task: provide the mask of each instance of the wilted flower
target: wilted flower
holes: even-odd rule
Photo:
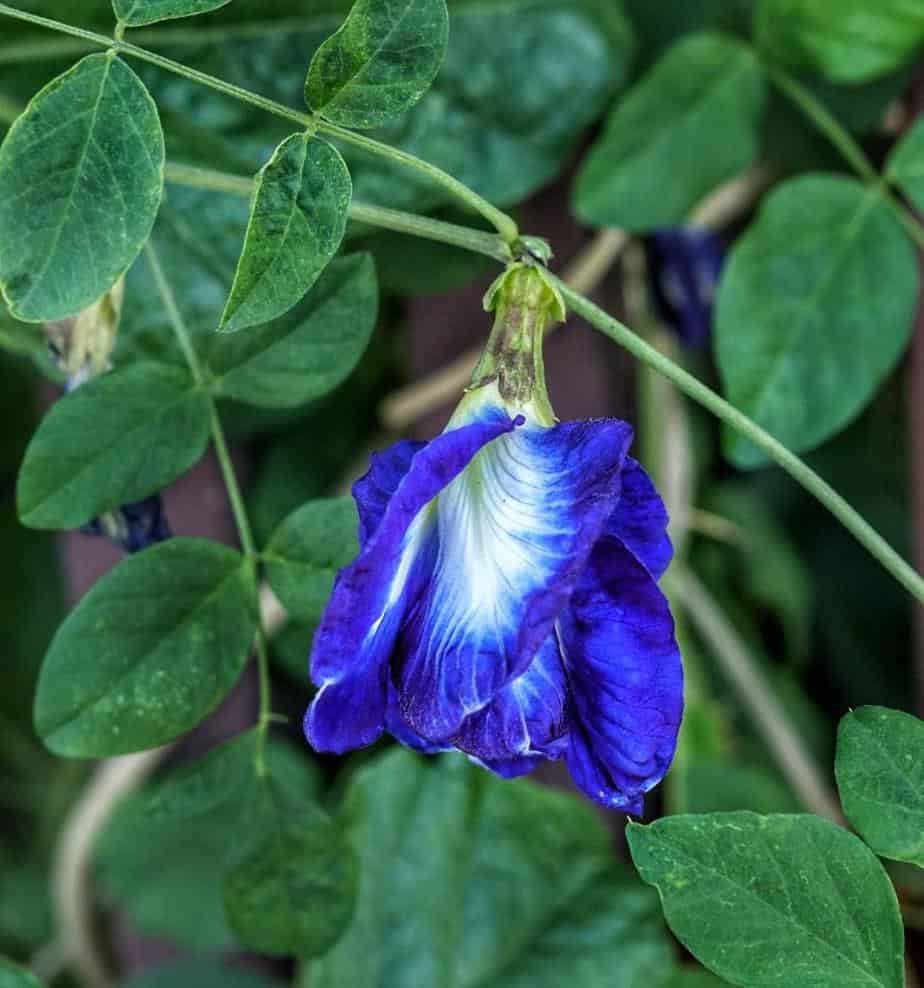
[[[509,778],[531,771],[545,759],[565,758],[578,787],[604,805],[640,814],[643,794],[662,778],[674,753],[682,706],[682,671],[669,607],[656,582],[672,557],[664,506],[647,475],[627,453],[633,435],[630,426],[613,418],[556,424],[545,393],[541,341],[547,321],[564,316],[562,301],[539,268],[517,264],[504,274],[486,300],[498,312],[495,326],[475,378],[443,434],[428,443],[404,441],[373,457],[371,469],[352,489],[360,514],[360,555],[340,573],[314,642],[310,671],[319,691],[305,717],[306,736],[317,750],[341,752],[372,743],[386,730],[410,747],[428,751],[457,748],[496,773]]]
[[[710,337],[713,305],[725,257],[725,243],[719,235],[709,230],[691,227],[656,231],[647,241],[650,266],[655,301],[663,319],[671,325],[684,343],[695,348],[707,346]]]

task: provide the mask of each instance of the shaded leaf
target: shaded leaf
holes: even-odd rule
[[[796,453],[813,448],[845,426],[869,401],[908,343],[917,296],[918,273],[914,250],[893,213],[876,189],[866,189],[855,179],[831,176],[806,176],[785,182],[766,199],[757,220],[734,247],[719,289],[714,342],[728,399]],[[732,432],[725,433],[727,454],[738,466],[751,467],[766,462],[766,455]]]
[[[27,970],[5,958],[0,957],[0,988],[42,988],[41,983]]]
[[[152,228],[162,194],[164,153],[163,138],[155,104],[135,73],[111,52],[88,56],[37,94],[9,131],[0,150],[0,285],[14,315],[26,321],[56,320],[77,312],[103,296],[134,261]]]
[[[118,907],[127,913],[138,930],[196,950],[230,946],[235,941],[224,914],[223,880],[228,858],[240,842],[241,834],[251,819],[253,795],[258,786],[255,763],[257,732],[247,731],[207,753],[203,758],[171,770],[165,777],[123,800],[104,831],[96,856],[100,884]],[[289,744],[270,741],[266,751],[268,765],[291,787],[313,799],[320,785],[317,771],[304,752],[296,753]]]
[[[57,402],[47,414],[28,447],[17,482],[17,504],[22,522],[36,528],[76,528],[108,509],[139,500],[158,491],[189,469],[205,453],[209,434],[208,397],[184,371],[141,362],[92,380]]]
[[[318,621],[327,602],[337,572],[351,562],[358,552],[358,520],[353,498],[345,496],[308,502],[285,519],[272,535],[264,555],[267,565],[267,577],[273,589],[288,612],[298,620]]]
[[[449,28],[446,0],[357,0],[340,29],[319,47],[311,62],[306,83],[306,99],[310,107],[332,121],[349,127],[362,128],[374,127],[415,105],[429,88],[440,67],[446,50]]]
[[[612,110],[601,138],[595,143],[576,180],[573,206],[580,219],[595,226],[615,225],[632,230],[647,230],[679,224],[705,195],[749,165],[758,151],[758,128],[765,101],[764,80],[755,56],[743,44],[721,35],[704,33],[688,37],[674,45],[661,60]]]
[[[238,553],[210,541],[176,537],[125,559],[88,592],[57,631],[42,667],[35,704],[35,728],[51,750],[66,757],[102,757],[155,747],[175,738],[199,723],[228,693],[245,665],[256,626],[257,603],[253,576]]]
[[[754,28],[757,44],[769,56],[787,65],[813,70],[837,82],[864,82],[891,71],[910,58],[924,42],[924,7],[907,0],[823,0],[757,0]]]
[[[285,316],[241,334],[220,336],[215,339],[209,361],[215,379],[214,384],[220,394],[265,407],[293,407],[324,394],[340,384],[356,366],[368,343],[377,318],[378,292],[374,265],[369,254],[357,254],[334,261],[323,273],[305,299]]]
[[[892,151],[886,165],[886,176],[889,181],[897,186],[911,201],[918,210],[924,209],[924,119],[919,119],[902,137]]]
[[[219,329],[230,331],[269,321],[284,313],[299,301],[312,286],[338,249],[343,238],[351,196],[350,175],[339,153],[326,142],[303,133],[291,135],[282,142],[257,177],[246,236],[231,290]]]
[[[846,816],[871,848],[880,856],[913,863],[924,868],[924,722],[910,714],[881,707],[864,706],[846,715],[839,726],[835,769],[839,791]]]
[[[485,988],[591,988],[598,985],[658,984],[673,970],[672,951],[660,925],[656,900],[612,859],[607,831],[591,809],[570,796],[523,781],[503,782],[455,755],[431,763],[398,748],[367,765],[353,777],[342,815],[361,860],[359,897],[355,921],[334,949],[311,966],[311,988],[345,988],[356,985],[386,985],[390,988],[452,988],[463,985]]]
[[[668,924],[681,941],[700,961],[733,984],[757,988],[803,985],[815,988],[900,988],[903,984],[903,932],[894,890],[879,862],[858,838],[828,821],[805,815],[758,815],[746,812],[676,816],[645,826],[630,823],[627,834],[632,857],[643,879],[658,887]]]
[[[121,983],[119,988],[275,988],[279,988],[281,983],[252,971],[225,965],[216,959],[185,959],[158,967]]]
[[[48,346],[47,338],[38,326],[13,319],[0,298],[0,348],[12,353],[28,357],[44,376],[59,382],[63,376],[53,361]]]
[[[231,0],[112,0],[113,9],[117,17],[127,26],[134,27],[151,24],[160,21],[197,15],[215,10],[228,4]]]
[[[224,899],[227,918],[241,945],[266,953],[312,957],[327,951],[342,933],[350,919],[354,905],[356,886],[356,860],[342,833],[316,803],[272,771],[260,779],[251,793],[251,814],[231,858],[224,880]]]

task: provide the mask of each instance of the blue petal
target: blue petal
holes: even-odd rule
[[[460,749],[486,763],[517,758],[524,755],[545,755],[553,743],[566,732],[567,686],[556,638],[553,634],[547,639],[525,672],[501,690],[487,706],[467,718],[453,741]]]
[[[376,529],[369,535],[355,562],[341,572],[313,642],[311,661],[312,679],[320,689],[306,715],[304,727],[309,741],[317,750],[341,752],[371,743],[384,731],[387,708],[388,664],[405,611],[420,593],[432,563],[431,553],[433,513],[430,502],[461,473],[481,447],[514,428],[514,422],[497,409],[477,421],[441,435],[414,455],[408,472],[398,485]]]
[[[553,628],[619,495],[621,471],[631,436],[631,427],[613,419],[545,427],[529,426],[498,439],[479,454],[464,473],[439,496],[435,512],[436,563],[428,587],[401,632],[396,680],[405,719],[417,733],[437,741],[455,736],[465,718],[485,707],[507,684],[523,673]]]
[[[572,702],[568,764],[577,785],[590,797],[608,807],[640,813],[642,795],[660,781],[673,758],[682,712],[682,667],[668,604],[651,575],[622,544],[612,539],[600,540],[558,628]]]
[[[403,745],[413,750],[426,754],[433,754],[451,749],[450,745],[433,743],[427,739],[423,738],[411,729],[404,720],[399,707],[398,696],[393,684],[389,680],[388,687],[388,702],[385,727],[388,733]]]
[[[667,534],[668,514],[663,502],[654,485],[640,464],[631,457],[627,457],[622,476],[622,487],[620,499],[604,530],[604,534],[619,539],[648,570],[656,580],[665,572],[673,556],[673,546]]]
[[[375,531],[385,513],[388,503],[410,468],[413,458],[427,443],[410,440],[401,440],[383,451],[373,453],[370,460],[370,467],[366,474],[353,484],[352,493],[359,512],[359,540],[361,547]]]
[[[505,779],[514,779],[533,772],[543,762],[547,760],[544,756],[524,756],[516,758],[501,760],[485,760],[470,755],[471,760],[482,767]]]

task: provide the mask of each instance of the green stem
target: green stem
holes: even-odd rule
[[[406,167],[415,169],[437,184],[441,184],[461,202],[467,205],[493,225],[503,240],[511,245],[519,238],[519,230],[514,220],[464,184],[433,165],[394,147],[326,121],[322,119],[319,124],[319,130],[340,141],[351,144],[373,154],[390,159]]]
[[[837,150],[863,181],[872,186],[878,187],[908,233],[920,247],[924,249],[924,229],[914,215],[888,187],[887,182],[879,173],[854,137],[804,84],[777,66],[765,65],[764,69],[774,83],[806,116]]]
[[[924,602],[924,580],[865,520],[848,502],[802,460],[767,432],[691,374],[660,353],[623,324],[602,310],[588,299],[572,290],[559,279],[555,279],[570,309],[625,348],[636,358],[671,380],[680,390],[760,448],[831,512],[871,554],[892,575],[918,600]]]
[[[242,492],[238,482],[224,431],[214,399],[209,394],[208,403],[211,433],[213,444],[245,559],[255,580],[259,554],[245,506]],[[205,378],[188,329],[177,305],[173,291],[165,276],[155,249],[149,240],[145,247],[146,256],[170,323],[194,379],[201,386],[205,387]],[[271,690],[267,641],[262,621],[258,618],[255,642],[259,682],[259,710],[257,728],[260,734],[257,752],[257,770],[262,774],[265,770],[264,750],[266,736],[271,718]]]
[[[316,128],[332,137],[393,161],[424,176],[440,185],[461,202],[479,213],[494,226],[505,242],[512,244],[519,236],[517,225],[512,219],[475,192],[441,169],[410,154],[323,120],[315,115],[295,110],[282,104],[128,42],[16,9],[0,2],[0,15],[6,16],[80,38],[95,45],[137,58],[260,109],[298,124],[303,129]]]
[[[508,247],[498,235],[406,212],[353,201],[349,209],[350,219],[359,223],[452,245],[493,258],[503,263],[509,261],[511,256]],[[170,183],[222,192],[243,197],[252,195],[253,183],[249,178],[209,169],[168,162],[165,168],[165,178]]]

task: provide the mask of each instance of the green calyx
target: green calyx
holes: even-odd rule
[[[501,274],[488,291],[484,301],[485,311],[495,311],[495,320],[486,348],[473,374],[471,389],[495,383],[502,401],[518,412],[531,407],[537,419],[549,425],[556,421],[546,390],[543,357],[543,340],[547,327],[566,318],[566,311],[563,299],[544,268],[530,262],[514,262]]]

